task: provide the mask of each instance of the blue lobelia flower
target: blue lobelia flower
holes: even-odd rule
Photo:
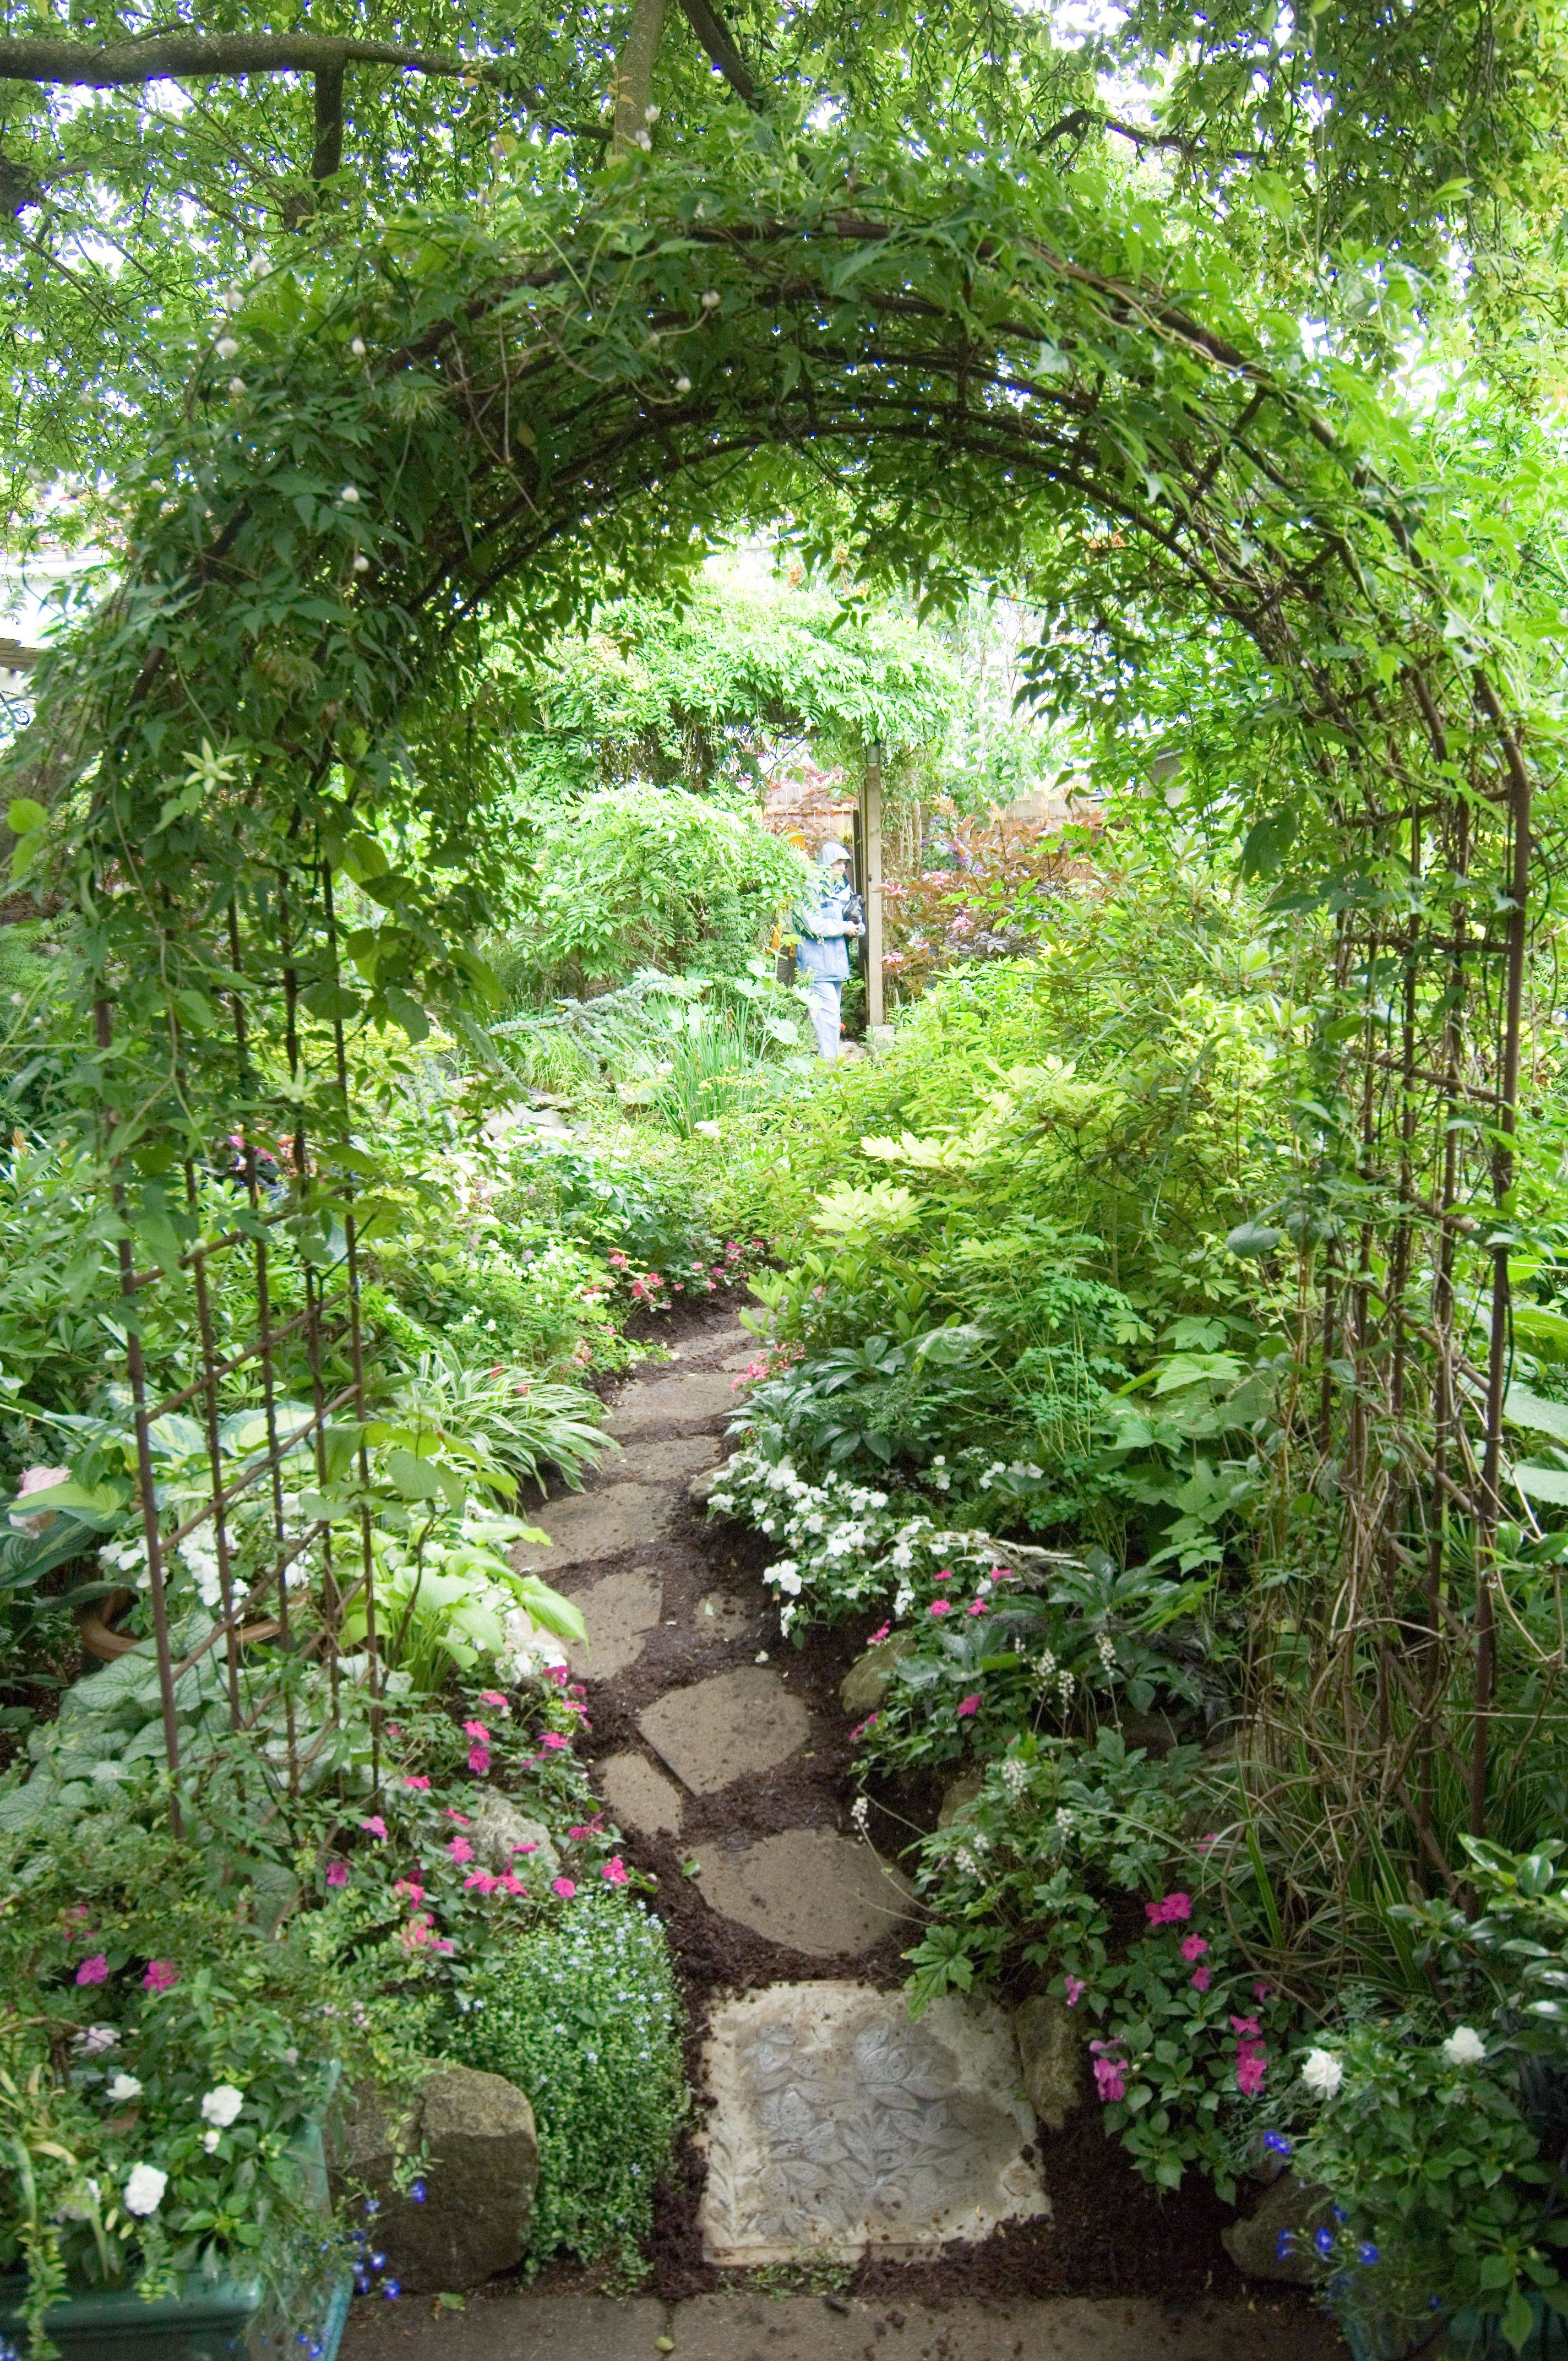
[[[1376,2265],[1379,2258],[1379,2251],[1376,2245],[1370,2242],[1363,2242],[1358,2248],[1358,2258],[1363,2265],[1370,2268]]]
[[[1292,2154],[1292,2144],[1286,2136],[1277,2132],[1269,2131],[1263,2135],[1263,2146],[1266,2150],[1287,2158]]]
[[[1325,2257],[1332,2253],[1335,2242],[1332,2231],[1325,2225],[1319,2228],[1314,2236],[1314,2243],[1319,2253]]]

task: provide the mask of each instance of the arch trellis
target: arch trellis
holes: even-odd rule
[[[249,1139],[288,1103],[300,1160],[286,1218],[322,1239],[366,1165],[348,1089],[353,1027],[460,1012],[485,981],[469,950],[488,850],[461,782],[414,775],[399,733],[468,675],[496,606],[543,631],[578,614],[604,584],[680,574],[709,529],[827,490],[844,541],[911,581],[1018,566],[1040,519],[1137,539],[1160,597],[1203,603],[1249,635],[1301,730],[1300,860],[1332,876],[1334,1014],[1317,1053],[1317,1129],[1276,1244],[1300,1256],[1302,1319],[1288,1461],[1336,1504],[1343,1532],[1334,1595],[1295,1605],[1312,1631],[1324,1719],[1303,1773],[1376,1817],[1403,1814],[1431,1877],[1457,1889],[1464,1866],[1434,1824],[1435,1786],[1462,1775],[1471,1831],[1484,1829],[1494,1729],[1508,1330],[1507,1218],[1526,1043],[1533,764],[1529,692],[1473,620],[1437,517],[1371,460],[1355,434],[1356,382],[1277,330],[1271,349],[1213,274],[1104,188],[1005,159],[937,187],[898,160],[806,163],[738,150],[716,166],[615,167],[591,201],[394,225],[375,250],[239,290],[225,333],[194,364],[186,414],[133,484],[124,584],[46,668],[38,721],[12,767],[54,823],[83,911],[97,1043],[71,1083],[125,1197],[127,1264],[199,1255],[203,1216],[159,1177],[236,1123]],[[381,915],[345,931],[334,902],[345,876]],[[378,821],[417,848],[394,868]]]

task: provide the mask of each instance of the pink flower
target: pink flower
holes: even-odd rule
[[[1070,2007],[1076,2006],[1087,1987],[1085,1980],[1070,1973],[1065,1976],[1064,1982],[1066,2004]]]
[[[402,1784],[407,1788],[422,1792],[430,1790],[431,1781],[430,1776],[423,1774],[411,1774],[403,1776]]]
[[[1198,1838],[1195,1841],[1196,1849],[1201,1851],[1205,1851],[1212,1848],[1219,1840],[1217,1833],[1212,1833]]]
[[[1010,1581],[1016,1578],[1011,1569],[1001,1566],[992,1566],[990,1570],[990,1577],[993,1583],[998,1582]]]
[[[1242,2095],[1249,2097],[1257,2095],[1261,2092],[1267,2071],[1266,2059],[1261,2043],[1254,2038],[1240,2038],[1237,2043],[1236,2064],[1238,2089]],[[1238,2020],[1232,2018],[1233,2026]]]
[[[1254,1983],[1252,1990],[1254,1998],[1261,2003],[1266,2002],[1269,1995],[1270,1988],[1266,1982],[1259,1981]]]
[[[427,1949],[439,1953],[449,1953],[455,1949],[452,1940],[435,1938],[432,1922],[432,1913],[422,1912],[415,1915],[400,1931],[400,1940],[403,1948],[410,1952]]]
[[[970,1602],[966,1610],[967,1616],[977,1617],[985,1615],[989,1610],[987,1603],[979,1598]]]
[[[619,1252],[610,1252],[606,1258],[610,1268],[624,1268],[629,1266],[629,1258],[625,1254]]]
[[[957,1718],[961,1719],[977,1715],[981,1700],[981,1693],[972,1693],[961,1700],[957,1709]]]
[[[622,1886],[629,1883],[628,1872],[620,1855],[611,1856],[602,1866],[601,1873],[605,1880],[612,1885]]]
[[[850,1731],[849,1738],[851,1742],[858,1741],[863,1735],[873,1728],[881,1719],[880,1713],[874,1712]]]
[[[362,1830],[368,1833],[378,1840],[385,1839],[388,1832],[384,1819],[381,1816],[376,1815],[362,1818],[358,1824]]]
[[[481,1775],[488,1772],[490,1761],[490,1752],[488,1745],[476,1741],[470,1748],[467,1759],[469,1771]]]
[[[543,1668],[544,1677],[557,1686],[564,1686],[568,1681],[568,1668],[563,1664],[553,1664]]]
[[[154,1960],[148,1962],[143,1980],[144,1988],[151,1993],[161,1993],[177,1984],[180,1980],[178,1969],[172,1961],[162,1960]]]
[[[1191,1986],[1201,1993],[1206,1993],[1210,1988],[1212,1982],[1212,1972],[1207,1965],[1200,1965],[1195,1970],[1190,1981]]]
[[[334,1860],[328,1866],[325,1872],[326,1882],[329,1887],[339,1888],[345,1886],[349,1880],[349,1871],[346,1862]]]
[[[940,1569],[932,1578],[933,1587],[949,1583],[955,1578],[952,1569]]]
[[[1093,2072],[1099,2099],[1105,2103],[1119,2102],[1125,2097],[1125,2060],[1102,2056],[1093,2059]]]
[[[423,1903],[424,1890],[422,1883],[417,1879],[405,1878],[398,1880],[394,1884],[392,1890],[394,1897],[416,1904]]]
[[[552,1891],[564,1899],[573,1898],[576,1891],[576,1883],[568,1877],[559,1876],[552,1881]]]
[[[464,1733],[472,1739],[485,1742],[488,1741],[490,1733],[486,1724],[477,1719],[465,1721],[462,1726]]]
[[[540,1741],[541,1747],[547,1752],[555,1752],[567,1750],[569,1741],[563,1735],[554,1731],[544,1732]]]
[[[512,1855],[521,1854],[526,1856],[539,1850],[538,1843],[532,1839],[514,1844],[508,1849]]]
[[[951,1602],[945,1598],[938,1598],[931,1603],[927,1610],[929,1615],[934,1618],[945,1617],[952,1611]]]
[[[1232,2015],[1229,2020],[1232,2030],[1244,2040],[1256,2040],[1260,2036],[1261,2028],[1257,2019],[1248,2016],[1238,2016]]]
[[[488,1706],[497,1712],[504,1716],[510,1716],[510,1704],[504,1694],[497,1691],[488,1690],[479,1693],[480,1702]]]
[[[889,1622],[885,1622],[870,1636],[866,1645],[872,1646],[883,1644],[890,1635],[891,1626]]]
[[[1209,1950],[1210,1946],[1205,1938],[1194,1932],[1186,1937],[1179,1945],[1180,1956],[1189,1962],[1196,1961]]]
[[[76,1971],[74,1982],[77,1986],[93,1985],[105,1982],[108,1972],[106,1955],[100,1952],[82,1960]]]
[[[449,1841],[445,1849],[454,1862],[460,1865],[471,1861],[475,1857],[472,1846],[466,1838],[458,1835]]]
[[[465,1890],[473,1890],[488,1895],[497,1891],[500,1882],[498,1877],[482,1870],[477,1870],[464,1880]]]
[[[509,1871],[497,1881],[499,1889],[515,1897],[528,1898],[528,1889],[522,1883],[514,1872]]]
[[[468,1817],[454,1807],[448,1806],[445,1809],[445,1817],[463,1827],[469,1825]]]
[[[602,1825],[602,1815],[598,1815],[590,1822],[568,1827],[567,1835],[570,1840],[582,1841],[589,1839],[600,1832]]]
[[[1171,1893],[1157,1902],[1146,1904],[1146,1916],[1151,1927],[1188,1920],[1191,1912],[1191,1897],[1184,1893]]]

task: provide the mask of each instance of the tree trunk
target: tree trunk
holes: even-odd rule
[[[612,88],[615,101],[611,153],[620,155],[636,147],[650,145],[648,110],[652,104],[653,71],[666,9],[666,0],[635,0],[631,23],[617,63]]]

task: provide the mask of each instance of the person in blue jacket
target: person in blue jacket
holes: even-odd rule
[[[796,939],[796,977],[806,985],[809,1011],[821,1059],[833,1061],[840,1055],[840,999],[842,984],[850,973],[849,942],[864,932],[863,907],[849,883],[850,854],[841,844],[830,840],[820,848],[815,894],[809,890],[792,915]]]

